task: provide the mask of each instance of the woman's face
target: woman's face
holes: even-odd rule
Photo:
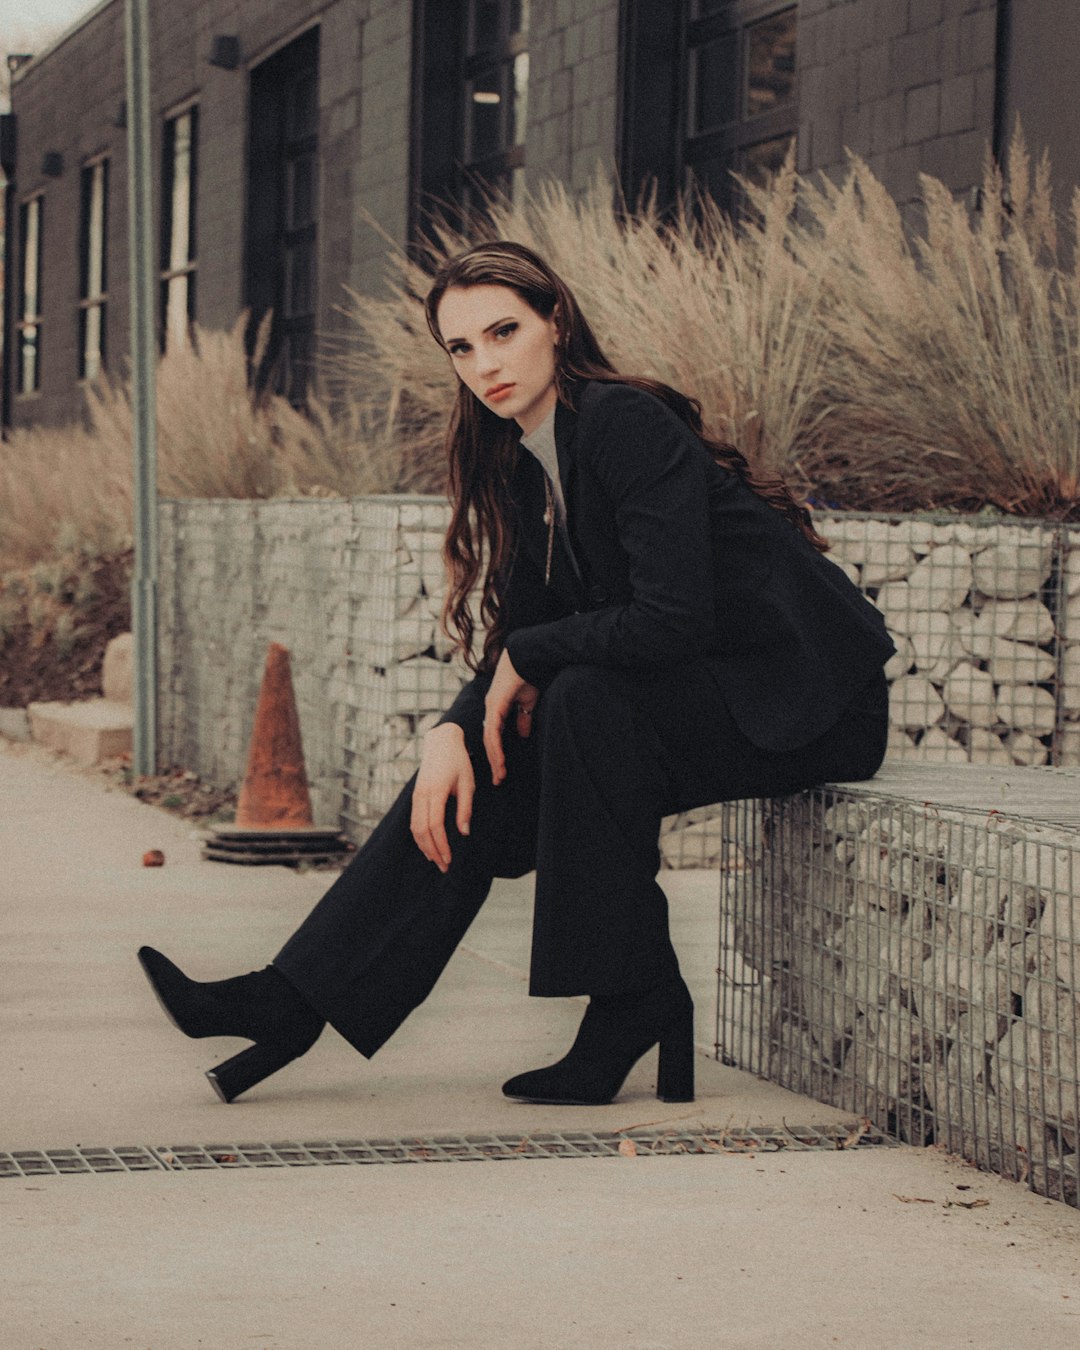
[[[556,404],[555,365],[556,321],[541,317],[515,290],[499,284],[448,288],[437,308],[437,324],[455,371],[470,391],[498,416],[515,419],[526,434],[536,430]]]

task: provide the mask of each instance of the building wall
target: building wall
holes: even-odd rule
[[[1077,133],[1078,122],[1074,104],[1075,92],[1080,86],[1080,15],[1074,0],[1012,0],[1002,122],[1006,145],[1018,118],[1029,147],[1038,154],[1045,148],[1050,155],[1056,207],[1060,213],[1070,211],[1073,191],[1080,182],[1080,137]]]
[[[841,174],[847,149],[865,159],[897,200],[908,203],[917,193],[918,173],[929,173],[960,193],[981,181],[983,156],[993,139],[997,0],[800,0],[798,53],[800,113],[798,158],[800,171]]]
[[[160,173],[162,117],[183,101],[196,98],[200,107],[199,142],[197,320],[206,327],[232,326],[243,303],[248,74],[251,69],[312,23],[320,26],[320,186],[317,332],[331,335],[346,323],[338,311],[346,285],[360,292],[379,290],[385,272],[386,238],[406,242],[410,207],[410,136],[413,130],[413,0],[175,0],[152,6],[152,99],[155,115],[154,167]],[[919,172],[933,173],[959,194],[977,184],[994,133],[1021,116],[1034,151],[1049,147],[1062,209],[1080,175],[1080,142],[1073,119],[1063,113],[1080,76],[1080,18],[1074,0],[1010,0],[1009,44],[998,53],[1000,0],[799,0],[799,168],[840,175],[848,149],[864,157],[896,198],[907,204],[917,197]],[[19,126],[16,202],[41,185],[45,191],[42,393],[11,398],[11,422],[64,421],[79,416],[83,399],[76,383],[79,169],[87,155],[110,154],[108,362],[113,372],[123,369],[128,330],[126,133],[117,123],[123,89],[123,0],[111,0],[14,80],[13,99]],[[617,178],[621,107],[621,25],[627,25],[632,0],[546,0],[533,4],[525,171],[533,188],[553,177],[580,191],[600,168]],[[211,66],[207,58],[214,35],[238,36],[242,66],[232,73]],[[41,156],[49,149],[62,150],[66,166],[60,179],[40,179]],[[995,106],[996,69],[1007,76]],[[7,277],[16,281],[17,248]]]
[[[199,107],[197,215],[197,322],[208,329],[233,326],[243,306],[248,71],[314,22],[320,26],[320,186],[317,331],[334,328],[345,283],[361,289],[376,282],[386,247],[360,214],[361,203],[393,237],[403,238],[408,186],[407,163],[410,5],[397,0],[278,1],[176,0],[151,7],[151,89],[156,228],[160,230],[160,175],[163,118],[182,104],[195,100]],[[19,126],[16,201],[44,187],[43,314],[41,393],[12,397],[12,424],[71,421],[82,414],[82,394],[77,382],[79,170],[85,157],[104,151],[110,156],[108,255],[109,288],[107,358],[111,371],[121,370],[128,350],[128,324],[126,130],[116,122],[124,96],[123,0],[113,0],[17,80],[14,97]],[[240,40],[241,68],[230,72],[211,65],[207,59],[214,35],[236,35]],[[43,179],[39,172],[44,152],[61,149],[65,168],[60,179]]]
[[[555,0],[547,5],[533,5],[530,35],[530,82],[526,164],[529,183],[535,185],[547,178],[556,178],[577,190],[586,187],[599,168],[613,178],[616,170],[616,126],[618,95],[619,0]]]
[[[44,63],[15,83],[12,99],[18,133],[14,207],[15,243],[10,276],[13,308],[18,304],[19,202],[41,188],[44,194],[44,230],[42,279],[41,393],[13,397],[12,422],[73,420],[81,414],[82,396],[76,381],[78,366],[78,327],[80,170],[84,159],[103,152],[109,154],[109,198],[108,287],[106,350],[114,367],[127,346],[129,292],[127,262],[125,130],[116,125],[124,96],[123,52],[124,48],[123,5],[119,0],[95,13],[76,35],[56,48]],[[43,156],[50,149],[63,152],[63,176],[49,179],[41,173]]]

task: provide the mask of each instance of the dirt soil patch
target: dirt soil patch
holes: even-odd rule
[[[237,794],[234,788],[221,788],[203,781],[194,772],[177,768],[153,776],[137,776],[133,774],[129,756],[122,756],[97,767],[97,772],[114,785],[129,792],[139,800],[164,809],[183,818],[202,824],[220,825],[232,822],[235,817]]]
[[[24,707],[33,701],[74,701],[102,695],[102,665],[106,646],[112,638],[131,629],[130,584],[134,553],[127,551],[116,555],[96,558],[77,556],[0,573],[0,707]]]

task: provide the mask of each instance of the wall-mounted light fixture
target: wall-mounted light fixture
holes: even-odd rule
[[[217,35],[212,38],[210,54],[208,58],[209,64],[225,70],[232,71],[237,69],[240,63],[240,45],[238,36],[227,36]]]
[[[42,159],[41,172],[43,176],[51,178],[58,178],[62,176],[64,168],[63,154],[59,151],[51,150],[45,152]]]

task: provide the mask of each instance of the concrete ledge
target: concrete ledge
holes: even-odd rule
[[[904,764],[887,766],[870,782],[829,785],[789,797],[734,804],[726,821],[726,858],[739,857],[746,869],[724,875],[721,1038],[727,1060],[789,1088],[870,1117],[880,1127],[915,1145],[938,1144],[985,1167],[1025,1181],[1040,1193],[1080,1206],[1080,919],[1074,880],[1080,873],[1080,775],[1065,769]]]
[[[132,747],[133,717],[132,709],[127,705],[102,698],[75,703],[47,702],[31,703],[27,709],[31,738],[35,741],[66,753],[82,764],[91,765],[130,751]]]
[[[28,715],[25,708],[0,708],[0,735],[12,741],[27,742],[31,741],[31,733]]]

